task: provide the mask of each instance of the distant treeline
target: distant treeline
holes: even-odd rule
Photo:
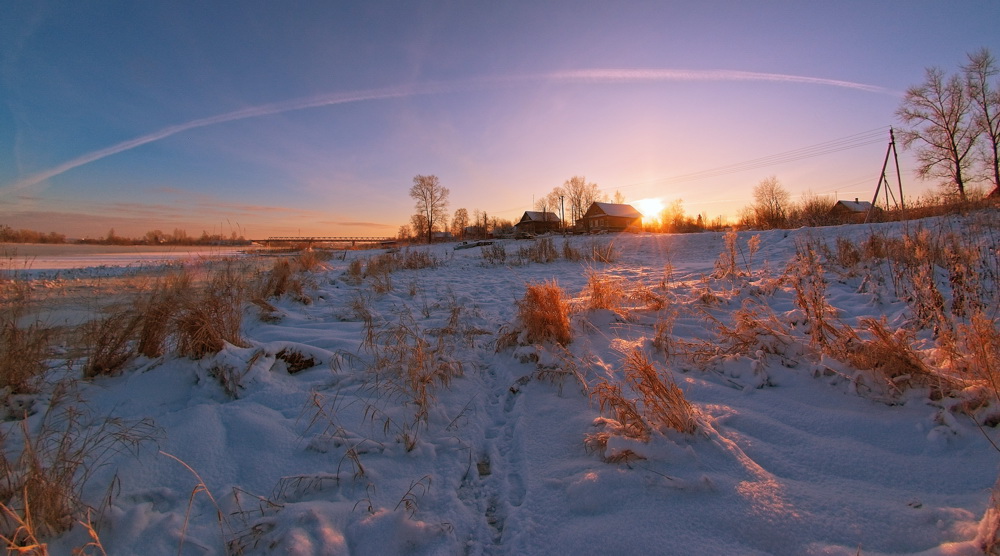
[[[37,243],[60,244],[70,243],[104,245],[244,245],[250,243],[242,235],[238,235],[234,232],[228,236],[220,234],[210,234],[204,230],[200,236],[189,236],[186,231],[177,228],[171,233],[165,233],[160,230],[147,231],[142,237],[132,238],[117,235],[113,227],[105,237],[68,240],[65,235],[52,232],[42,232],[24,229],[15,230],[9,226],[0,224],[0,242],[7,243]]]

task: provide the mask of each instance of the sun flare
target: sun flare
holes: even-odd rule
[[[658,218],[660,214],[665,207],[662,198],[644,198],[636,201],[632,203],[633,207],[641,213],[648,219],[654,219]]]

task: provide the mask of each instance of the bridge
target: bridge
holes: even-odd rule
[[[304,243],[310,245],[314,243],[348,243],[352,244],[363,243],[394,243],[397,238],[389,237],[351,236],[271,236],[266,239],[250,241],[267,245],[274,243]]]

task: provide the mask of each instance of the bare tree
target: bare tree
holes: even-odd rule
[[[971,120],[972,105],[964,83],[956,74],[948,78],[942,69],[933,67],[927,68],[924,84],[908,88],[896,114],[907,128],[902,131],[902,142],[906,149],[918,144],[916,152],[918,164],[917,173],[923,178],[942,178],[956,187],[961,200],[966,201],[965,185],[972,162],[971,154],[979,133],[978,129]]]
[[[411,222],[410,226],[413,232],[413,238],[427,237],[430,238],[431,234],[427,219],[423,214],[418,213],[411,216]]]
[[[787,221],[787,212],[790,196],[775,175],[771,176],[760,181],[754,188],[753,192],[754,202],[752,209],[755,223],[757,227],[766,228],[778,228],[784,226]]]
[[[564,182],[562,188],[566,204],[570,213],[570,218],[574,223],[584,215],[591,204],[604,198],[599,191],[596,183],[587,183],[585,177],[581,176],[575,176]]]
[[[616,190],[612,198],[612,202],[616,204],[624,204],[625,202],[625,196],[618,190]]]
[[[460,208],[456,210],[452,219],[452,232],[454,236],[463,239],[465,230],[469,225],[469,215],[467,209],[464,208]]]
[[[415,201],[415,210],[426,220],[426,235],[428,243],[432,242],[434,226],[443,224],[446,216],[445,212],[448,205],[449,190],[440,185],[437,176],[432,175],[426,176],[418,175],[413,178],[413,185],[410,190],[409,194]]]
[[[969,63],[962,67],[966,78],[966,88],[973,107],[973,125],[977,127],[983,140],[981,152],[986,176],[993,184],[994,188],[991,195],[1000,195],[1000,86],[989,81],[1000,72],[996,60],[987,48],[983,48],[978,51],[968,55]]]

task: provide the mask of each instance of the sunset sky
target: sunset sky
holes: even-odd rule
[[[928,65],[955,71],[969,53],[983,46],[1000,56],[1000,4],[994,0],[966,1],[490,2],[38,1],[0,1],[0,224],[78,236],[139,235],[156,228],[265,237],[271,235],[394,235],[414,211],[408,191],[416,174],[435,174],[451,191],[449,213],[461,207],[515,220],[539,198],[574,175],[583,175],[610,195],[619,190],[628,201],[681,199],[688,215],[733,216],[750,201],[753,185],[774,174],[794,196],[807,192],[854,200],[872,196],[903,90],[920,82]],[[902,156],[904,190],[915,195],[933,186],[916,180],[909,153]]]

